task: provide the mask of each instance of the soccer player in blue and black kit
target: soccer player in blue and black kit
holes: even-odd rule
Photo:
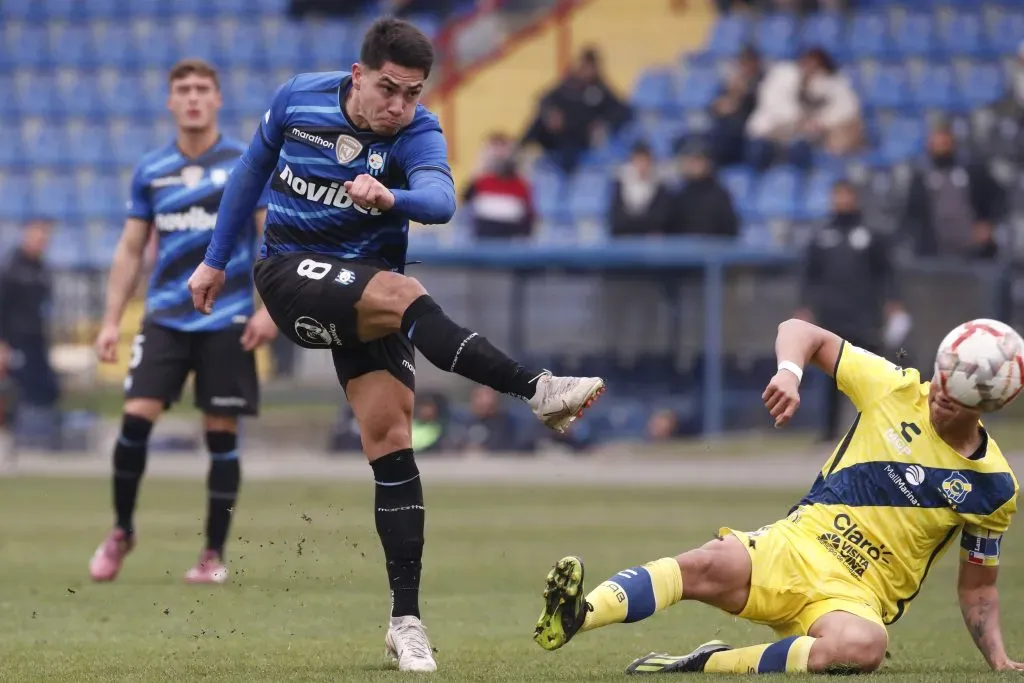
[[[240,481],[237,441],[237,416],[257,414],[259,397],[254,348],[276,336],[276,327],[265,309],[254,313],[252,270],[258,233],[263,221],[265,201],[241,221],[244,233],[229,265],[223,305],[211,316],[198,315],[191,303],[185,281],[209,245],[225,184],[245,149],[245,144],[222,137],[217,127],[217,112],[222,104],[217,75],[209,63],[187,59],[170,70],[168,106],[178,125],[176,140],[144,156],[135,170],[125,226],[112,263],[103,327],[96,341],[96,351],[102,362],[116,362],[123,311],[136,286],[147,243],[155,227],[159,252],[148,291],[143,327],[134,340],[126,379],[123,423],[113,454],[113,489],[117,523],[90,561],[90,573],[96,581],[113,581],[135,543],[133,515],[140,482],[146,465],[148,439],[154,423],[165,409],[178,399],[189,372],[195,372],[195,405],[203,412],[206,441],[210,454],[206,545],[196,565],[185,574],[191,583],[221,583],[228,577],[223,551]]]
[[[367,30],[358,63],[348,72],[300,74],[280,87],[239,167],[228,183],[210,249],[189,282],[196,308],[211,315],[235,241],[268,178],[272,177],[265,238],[255,273],[257,288],[276,325],[299,346],[331,349],[338,377],[359,422],[363,446],[376,481],[375,519],[384,552],[393,602],[386,646],[403,671],[434,671],[436,665],[421,622],[418,601],[424,528],[423,493],[411,447],[410,426],[414,395],[414,346],[434,365],[528,402],[537,416],[552,429],[564,430],[605,388],[601,378],[554,377],[541,369],[525,369],[477,334],[451,321],[417,281],[405,275],[409,220],[430,224],[447,223],[455,211],[455,194],[443,136],[436,117],[417,103],[435,58],[430,41],[409,22],[381,18]]]

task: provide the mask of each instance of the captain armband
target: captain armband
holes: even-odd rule
[[[968,525],[963,530],[961,542],[961,560],[970,564],[985,566],[998,566],[1002,534],[979,527]]]

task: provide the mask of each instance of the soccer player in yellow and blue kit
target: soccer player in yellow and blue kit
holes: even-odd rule
[[[807,362],[829,372],[860,413],[808,492],[786,518],[750,533],[722,527],[716,539],[695,550],[620,571],[584,597],[582,560],[572,556],[561,559],[548,575],[544,608],[535,630],[535,641],[546,650],[558,649],[579,633],[615,623],[639,621],[681,600],[699,601],[775,630],[777,642],[735,649],[719,641],[708,642],[686,656],[652,653],[631,662],[626,673],[698,672],[743,673],[874,671],[883,662],[888,644],[887,626],[903,617],[932,566],[958,539],[962,550],[957,592],[965,624],[989,665],[995,670],[1024,669],[1006,655],[1000,628],[996,582],[1001,540],[1016,509],[1018,485],[1009,465],[980,422],[980,413],[953,402],[935,382],[922,382],[917,370],[900,368],[809,323],[793,319],[780,324],[776,344],[779,369],[764,393],[765,404],[779,427],[789,421],[799,404],[799,384]]]

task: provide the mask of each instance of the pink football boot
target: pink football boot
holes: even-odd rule
[[[200,556],[196,565],[185,574],[185,581],[194,584],[222,584],[227,580],[229,572],[227,568],[216,551],[206,549]]]
[[[112,581],[117,577],[126,556],[135,546],[135,535],[129,536],[122,528],[114,528],[96,550],[90,561],[89,568],[92,579],[97,582]]]

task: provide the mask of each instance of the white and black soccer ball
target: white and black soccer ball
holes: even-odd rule
[[[934,366],[934,379],[948,396],[962,405],[985,412],[994,412],[1004,407],[1014,400],[1024,386],[1024,341],[1014,329],[1000,321],[989,319],[976,319],[957,326],[940,342]]]

